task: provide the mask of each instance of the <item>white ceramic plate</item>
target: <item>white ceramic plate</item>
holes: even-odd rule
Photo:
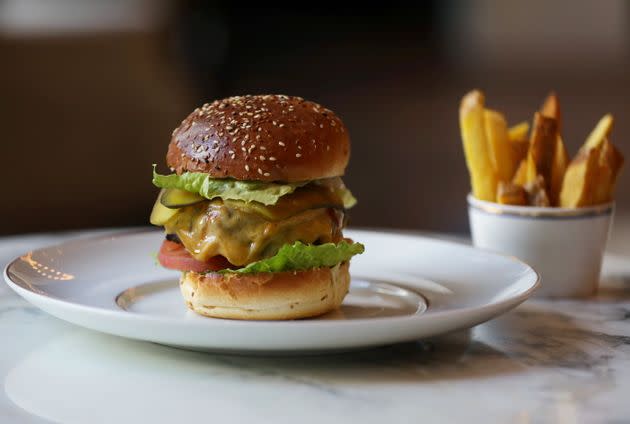
[[[201,317],[187,310],[179,292],[177,272],[166,270],[157,265],[152,255],[159,247],[164,234],[157,231],[144,231],[73,241],[27,253],[6,266],[4,275],[9,286],[28,301],[54,316],[81,326],[115,335],[193,349],[217,351],[264,352],[330,351],[381,345],[414,340],[476,325],[507,311],[527,299],[540,281],[534,269],[514,258],[493,254],[466,246],[422,237],[367,231],[347,231],[346,235],[365,244],[366,252],[351,261],[352,280],[350,292],[340,310],[316,319],[275,322],[236,321]]]

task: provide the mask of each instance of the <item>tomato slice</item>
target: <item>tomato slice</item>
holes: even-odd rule
[[[164,240],[158,254],[158,260],[163,267],[181,271],[192,271],[197,272],[216,271],[232,267],[225,257],[219,255],[211,258],[207,262],[198,261],[186,250],[182,244],[174,242],[168,240]]]

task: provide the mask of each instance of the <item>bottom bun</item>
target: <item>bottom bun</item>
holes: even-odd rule
[[[250,320],[281,320],[311,317],[323,314],[339,307],[348,291],[350,282],[349,263],[346,262],[331,268],[319,268],[311,270],[274,273],[242,274],[229,274],[211,273],[203,274],[192,272],[183,273],[180,280],[180,288],[189,308],[199,314],[211,317]]]

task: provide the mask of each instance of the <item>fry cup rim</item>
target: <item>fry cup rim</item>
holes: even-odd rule
[[[498,215],[507,215],[534,218],[569,218],[599,216],[612,214],[615,207],[615,202],[612,202],[603,204],[577,208],[544,207],[524,206],[506,205],[477,199],[470,192],[467,196],[468,207],[477,209],[489,214]]]

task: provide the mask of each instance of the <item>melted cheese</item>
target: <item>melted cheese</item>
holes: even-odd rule
[[[322,242],[338,242],[341,238],[343,212],[326,208],[333,202],[321,195],[308,190],[303,190],[290,195],[280,204],[261,212],[258,205],[248,208],[246,204],[218,200],[208,201],[182,208],[164,225],[167,233],[176,234],[189,252],[198,260],[204,261],[216,255],[223,255],[230,263],[240,266],[275,255],[282,245],[299,241],[306,243]],[[336,207],[339,201],[334,201]]]

